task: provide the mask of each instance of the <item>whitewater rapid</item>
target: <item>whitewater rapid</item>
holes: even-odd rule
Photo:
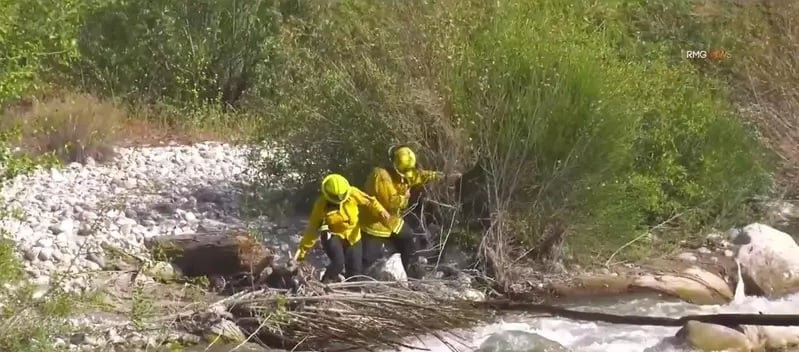
[[[533,333],[557,342],[575,352],[630,352],[634,351],[657,352],[686,352],[691,351],[668,341],[680,328],[676,327],[639,326],[576,321],[553,317],[535,317],[527,315],[507,315],[498,322],[487,324],[470,330],[457,332],[444,339],[458,351],[474,351],[491,335],[498,332],[515,330]],[[742,284],[736,287],[736,296],[731,303],[724,305],[696,305],[651,294],[647,295],[632,295],[616,297],[611,299],[576,302],[565,307],[577,310],[618,314],[676,317],[695,314],[734,313],[746,313],[783,314],[787,312],[799,312],[799,294],[790,295],[781,299],[771,300],[761,297],[744,296]],[[415,346],[425,348],[435,352],[449,352],[453,351],[445,343],[433,337],[427,337],[410,342]]]

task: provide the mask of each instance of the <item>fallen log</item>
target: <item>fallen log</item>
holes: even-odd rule
[[[505,300],[493,300],[482,302],[471,302],[472,306],[477,309],[485,309],[500,312],[530,312],[541,313],[573,320],[644,326],[672,326],[677,327],[682,326],[689,321],[695,321],[725,326],[735,328],[741,325],[782,326],[799,326],[799,314],[748,314],[730,313],[699,315],[689,315],[678,318],[630,315],[621,315],[593,312],[587,312],[567,309],[550,305],[520,302]]]
[[[171,262],[187,277],[230,277],[247,273],[256,275],[266,267],[270,265],[272,256],[266,248],[246,233],[238,232],[224,232],[211,234],[192,234],[161,236],[153,237],[144,243],[155,260]]]

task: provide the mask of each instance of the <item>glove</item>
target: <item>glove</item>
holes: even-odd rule
[[[306,253],[304,250],[300,249],[298,249],[295,254],[293,258],[294,261],[300,262],[304,260]]]

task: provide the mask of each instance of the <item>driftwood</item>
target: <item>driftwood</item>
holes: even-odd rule
[[[246,233],[228,232],[210,234],[196,234],[165,236],[154,237],[145,243],[152,255],[156,259],[170,262],[180,269],[183,275],[190,277],[232,277],[244,273],[257,274],[266,267],[270,265],[272,257],[267,249]]]
[[[441,288],[430,283],[413,283],[411,288],[405,284],[394,282],[345,282],[325,285],[317,281],[304,282],[300,292],[272,289],[262,289],[238,293],[223,300],[223,304],[217,304],[224,312],[224,318],[233,321],[250,341],[266,347],[285,349],[338,351],[355,350],[376,351],[401,348],[416,348],[410,337],[428,335],[450,346],[460,340],[453,330],[472,326],[488,318],[486,311],[475,309],[436,298],[434,291]],[[180,321],[192,325],[191,331],[197,331],[196,321],[209,319],[208,310],[183,317]]]
[[[720,325],[734,328],[741,325],[788,326],[799,326],[799,315],[795,314],[743,314],[733,313],[723,314],[689,315],[678,318],[611,314],[579,311],[567,309],[550,305],[518,302],[503,300],[492,300],[494,301],[477,302],[471,303],[475,309],[486,309],[494,311],[509,311],[542,313],[567,319],[618,324],[652,326],[682,326],[689,321],[695,321]]]

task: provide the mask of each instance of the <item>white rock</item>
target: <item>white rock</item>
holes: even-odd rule
[[[34,247],[26,250],[25,250],[24,254],[24,258],[29,261],[33,261],[37,259],[40,251],[40,247]]]
[[[744,227],[733,243],[739,244],[736,260],[741,264],[742,274],[745,278],[749,278],[767,297],[778,297],[792,293],[799,292],[799,246],[790,235],[763,224],[755,223]]]
[[[677,259],[687,262],[695,262],[698,260],[696,256],[692,253],[688,252],[683,252],[677,256]]]
[[[732,257],[734,256],[734,252],[731,250],[724,250],[724,252],[723,253],[725,257]]]
[[[184,219],[189,222],[193,222],[197,221],[197,218],[195,214],[190,212],[188,212],[184,214]]]
[[[683,275],[642,275],[635,278],[632,286],[650,289],[683,299],[688,302],[698,304],[721,304],[726,303],[732,300],[734,294],[725,281],[714,274],[696,267],[691,267],[680,273]]]
[[[745,334],[733,329],[724,326],[694,321],[689,321],[678,331],[677,336],[685,341],[686,344],[700,351],[721,351],[740,352],[751,351],[753,346],[752,342]]]
[[[760,339],[765,342],[765,347],[769,350],[782,350],[788,347],[793,347],[799,345],[799,327],[787,326],[789,327],[773,326],[756,326],[760,336]]]
[[[381,281],[407,281],[408,279],[407,274],[402,264],[400,255],[399,253],[395,253],[382,263],[381,266],[379,262],[375,268],[374,278]]]
[[[102,265],[84,258],[89,251],[100,251],[101,244],[110,245],[131,253],[144,253],[142,241],[147,238],[172,232],[192,232],[204,217],[197,215],[204,212],[223,222],[204,221],[206,230],[245,225],[238,217],[238,205],[231,203],[237,198],[226,190],[232,181],[246,181],[246,177],[240,177],[247,166],[247,148],[225,145],[199,144],[191,146],[182,146],[139,148],[118,148],[116,160],[99,165],[90,160],[86,165],[73,164],[61,169],[43,169],[16,178],[0,189],[0,203],[19,209],[25,216],[15,221],[0,221],[0,228],[10,231],[24,259],[23,267],[26,273],[36,277],[66,271],[66,263],[73,263],[71,271],[79,272],[99,269]],[[277,230],[275,237],[277,246],[296,248],[296,236],[280,235]],[[171,217],[179,207],[183,207],[182,217]],[[168,204],[164,211],[156,210],[155,204]],[[72,289],[77,289],[78,284],[71,285]]]
[[[75,225],[73,220],[68,218],[61,220],[58,224],[54,225],[50,228],[53,233],[58,234],[66,234],[68,235],[73,233]]]
[[[461,294],[461,298],[472,301],[483,301],[486,299],[486,295],[482,292],[475,289],[467,288]]]
[[[53,252],[54,251],[50,248],[39,248],[39,250],[37,258],[42,261],[48,261],[52,258]]]

